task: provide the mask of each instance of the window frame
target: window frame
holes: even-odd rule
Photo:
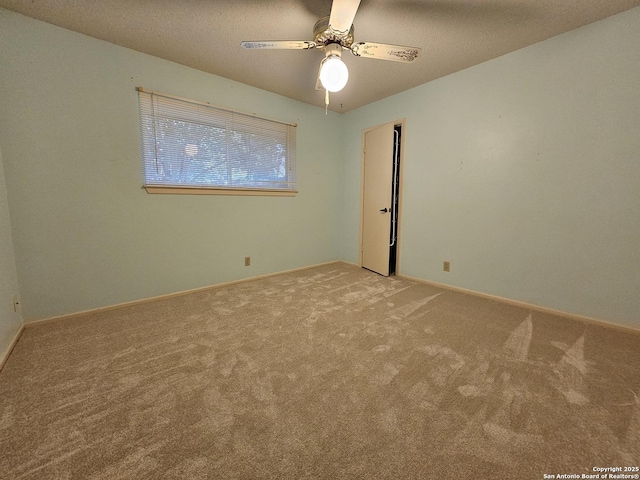
[[[274,119],[226,108],[215,106],[208,102],[199,101],[146,89],[142,87],[137,87],[140,125],[140,146],[143,174],[143,187],[147,193],[154,194],[205,195],[260,196],[285,196],[289,197],[296,196],[298,192],[295,174],[296,162],[296,132],[297,124]],[[274,188],[254,186],[191,185],[171,183],[164,184],[148,183],[146,174],[147,162],[147,155],[144,128],[145,119],[153,121],[157,121],[156,117],[152,114],[146,118],[143,113],[143,103],[142,94],[150,95],[153,102],[153,96],[161,97],[193,105],[197,108],[203,106],[214,110],[221,114],[233,114],[273,123],[282,124],[293,128],[293,142],[289,141],[287,146],[288,156],[286,164],[289,171],[285,183],[293,184],[293,188]],[[229,161],[228,157],[225,161]]]

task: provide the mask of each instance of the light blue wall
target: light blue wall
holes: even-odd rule
[[[22,323],[21,312],[14,312],[13,298],[19,294],[11,227],[2,162],[2,155],[0,151],[0,359],[6,353],[13,339],[17,333]]]
[[[640,326],[637,287],[640,283],[640,220],[640,88],[640,7],[389,98],[341,116],[279,96],[61,29],[0,9],[0,136],[20,291],[27,321],[333,260],[358,261],[361,142],[362,129],[406,117],[401,270],[405,274],[623,324]],[[141,188],[136,87],[140,86],[298,123],[298,174],[300,194],[294,198],[147,195]],[[442,273],[442,260],[452,261],[452,273]],[[253,267],[243,267],[243,257],[251,255]]]
[[[0,9],[0,135],[25,321],[30,321],[243,278],[336,260],[339,255],[339,236],[336,219],[340,198],[340,115],[293,100],[120,47]],[[298,197],[258,197],[151,195],[142,190],[136,86],[209,102],[216,105],[298,123],[297,156]],[[251,256],[252,267],[244,267],[244,256]]]
[[[344,204],[341,226],[341,259],[358,262],[361,144],[362,129],[406,117],[406,136],[401,253],[401,272],[412,276],[640,328],[640,7],[628,11],[350,112],[344,115]],[[451,273],[441,271],[444,260],[451,261]]]

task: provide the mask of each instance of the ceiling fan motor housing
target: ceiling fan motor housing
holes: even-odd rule
[[[350,48],[354,40],[354,28],[352,24],[348,32],[339,32],[330,27],[329,22],[329,15],[319,20],[314,26],[313,33],[314,31],[314,40],[317,45],[322,46],[326,46],[330,44],[338,44],[345,48]]]

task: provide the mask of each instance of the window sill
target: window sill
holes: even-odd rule
[[[281,196],[292,197],[297,195],[298,191],[284,190],[252,189],[230,188],[215,188],[193,187],[149,186],[142,187],[150,194],[167,194],[190,195],[215,195],[248,196]]]

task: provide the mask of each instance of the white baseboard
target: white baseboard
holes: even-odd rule
[[[111,305],[57,316],[33,320],[26,320],[24,326],[26,328],[37,325],[86,315],[92,313],[101,312],[123,308],[170,298],[177,297],[209,290],[247,282],[301,271],[341,262],[336,260],[288,270],[245,278],[193,289],[172,293]]]
[[[636,327],[594,318],[562,311],[524,302],[489,294],[427,280],[421,278],[397,273],[396,276],[402,278],[457,292],[468,294],[509,305],[519,307],[538,312],[576,320],[583,322],[624,331],[628,333],[640,334],[640,327]]]
[[[24,325],[20,325],[20,326],[6,350],[1,354],[0,359],[0,372],[1,372],[10,355],[18,341],[21,335],[24,330]]]

